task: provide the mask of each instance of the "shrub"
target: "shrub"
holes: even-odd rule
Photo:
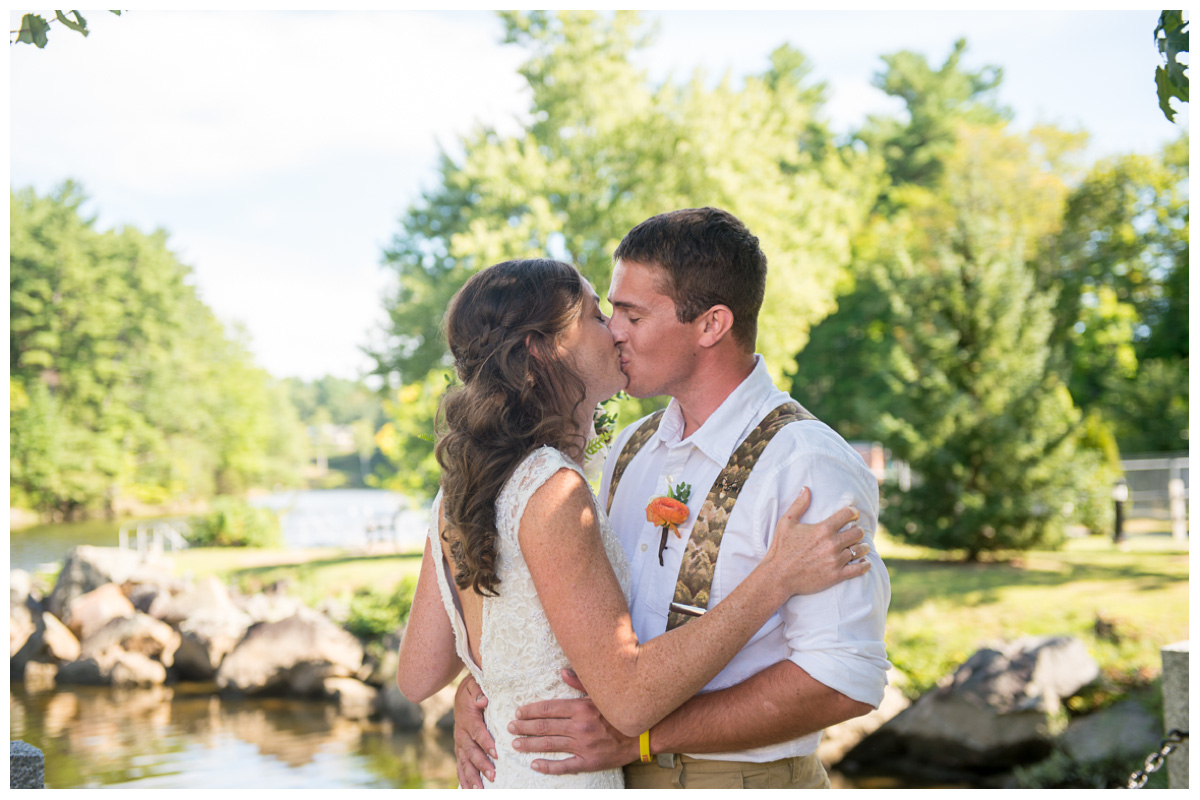
[[[410,612],[416,581],[410,577],[402,580],[390,594],[366,588],[359,589],[352,597],[348,614],[344,627],[356,636],[367,639],[374,639],[396,632],[406,620]]]
[[[242,500],[231,498],[219,498],[213,502],[209,513],[194,517],[190,520],[191,532],[188,538],[189,544],[197,546],[253,547],[272,548],[283,546],[282,532],[277,514],[271,509],[254,507]]]

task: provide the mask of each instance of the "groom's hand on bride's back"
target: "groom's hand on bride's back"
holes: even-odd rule
[[[488,756],[496,757],[494,740],[487,729],[483,713],[488,701],[478,684],[471,675],[467,675],[461,682],[455,695],[454,714],[454,747],[459,783],[464,789],[483,789],[483,775],[490,781],[495,780],[495,768]]]
[[[517,711],[518,718],[509,724],[509,731],[518,737],[514,742],[514,749],[524,753],[571,753],[571,757],[556,760],[538,759],[531,764],[535,770],[544,774],[555,775],[589,772],[618,767],[638,760],[638,739],[625,736],[607,722],[588,697],[577,699],[548,700],[521,706]],[[562,670],[563,681],[577,690],[586,691],[572,670]]]

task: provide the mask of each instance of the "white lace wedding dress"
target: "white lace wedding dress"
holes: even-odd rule
[[[484,597],[479,648],[485,668],[476,665],[470,655],[465,627],[452,586],[453,577],[444,557],[437,575],[442,599],[454,630],[457,653],[489,698],[484,717],[496,743],[495,782],[482,781],[486,788],[623,788],[621,769],[552,777],[534,771],[530,765],[537,758],[557,759],[567,755],[550,753],[530,754],[516,752],[512,746],[515,736],[506,730],[518,707],[535,701],[578,697],[582,695],[563,682],[559,671],[570,665],[549,625],[518,543],[518,528],[528,500],[543,483],[563,467],[584,474],[579,466],[559,450],[544,446],[527,456],[503,487],[497,499],[499,597]],[[604,547],[628,603],[631,583],[629,565],[604,513],[594,498]],[[441,497],[440,492],[432,505],[429,535],[434,553],[442,552],[437,530]]]

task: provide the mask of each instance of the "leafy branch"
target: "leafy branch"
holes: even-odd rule
[[[1170,98],[1175,97],[1184,103],[1189,101],[1189,81],[1187,73],[1188,65],[1178,62],[1179,53],[1189,53],[1189,22],[1185,21],[1180,10],[1169,11],[1164,9],[1160,16],[1153,35],[1165,64],[1156,68],[1155,79],[1160,107],[1169,122],[1174,122],[1176,112],[1170,105]]]
[[[48,41],[47,35],[51,24],[57,20],[69,29],[78,32],[85,37],[89,35],[85,18],[76,10],[65,12],[56,9],[54,19],[47,20],[39,14],[29,13],[23,15],[19,30],[9,32],[18,35],[14,42],[10,40],[10,44],[22,42],[32,44],[40,49],[45,47]],[[122,12],[114,9],[111,13],[120,16]]]

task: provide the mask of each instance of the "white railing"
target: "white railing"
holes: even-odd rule
[[[118,536],[120,549],[125,550],[131,549],[130,536],[132,532],[136,550],[139,555],[160,555],[167,549],[178,551],[188,548],[187,537],[190,533],[190,527],[184,518],[173,518],[144,521],[130,521],[123,524],[119,530]]]
[[[1176,539],[1187,538],[1189,517],[1188,498],[1190,474],[1188,457],[1184,454],[1171,453],[1146,456],[1134,456],[1120,461],[1127,482],[1130,508],[1128,512],[1129,516],[1140,516],[1171,521],[1173,534]]]

